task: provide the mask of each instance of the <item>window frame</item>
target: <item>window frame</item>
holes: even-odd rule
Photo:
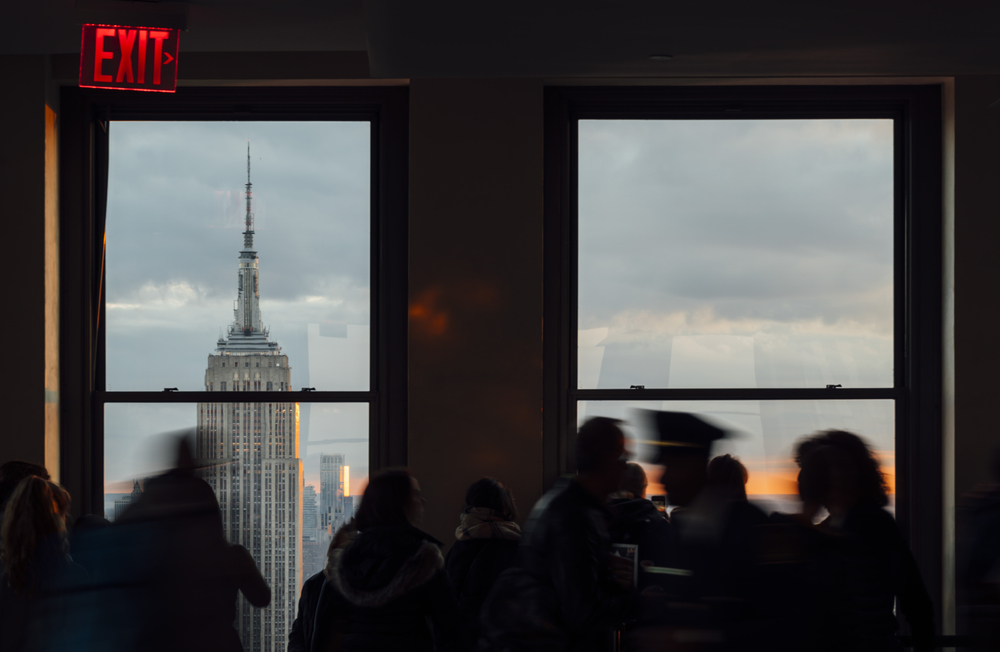
[[[69,88],[61,94],[60,191],[60,303],[61,416],[60,477],[75,498],[74,513],[104,513],[104,406],[111,403],[205,403],[206,391],[106,391],[105,372],[104,262],[106,235],[103,220],[107,197],[108,138],[105,126],[109,120],[290,121],[367,121],[371,123],[370,387],[363,391],[227,391],[226,402],[367,403],[369,418],[369,472],[406,463],[407,378],[406,373],[407,275],[408,87],[375,87],[271,88],[180,88],[175,95]]]
[[[895,407],[896,482],[896,519],[917,558],[940,618],[942,587],[942,359],[943,355],[942,258],[942,95],[940,85],[875,85],[855,86],[573,87],[548,88],[545,97],[545,238],[543,406],[543,480],[547,487],[560,475],[574,471],[573,450],[578,401],[688,400],[824,400],[893,399]],[[894,118],[894,383],[890,388],[680,389],[581,389],[577,388],[578,121],[582,119],[689,119],[848,118]]]

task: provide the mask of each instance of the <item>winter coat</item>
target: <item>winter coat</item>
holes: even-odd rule
[[[445,564],[445,571],[456,598],[457,627],[456,642],[459,650],[473,650],[481,634],[480,613],[483,603],[500,574],[516,563],[520,534],[516,524],[504,521],[483,521],[483,525],[491,523],[495,527],[459,527],[456,533],[458,540],[449,551]],[[470,520],[470,513],[463,516],[463,525],[467,525]],[[503,523],[502,529],[496,526],[497,522]]]
[[[61,535],[50,535],[39,544],[30,563],[30,586],[17,593],[11,587],[0,563],[0,652],[12,652],[24,650],[43,651],[79,648],[85,637],[86,627],[79,617],[84,611],[87,596],[82,590],[88,586],[89,578],[83,568],[75,563],[65,554]]]
[[[438,541],[416,528],[409,526],[372,527],[362,532],[347,547],[332,551],[326,572],[328,579],[327,591],[332,588],[328,609],[342,619],[341,651],[346,652],[362,652],[386,651],[429,652],[435,649],[452,649],[455,625],[455,604],[451,589],[443,571],[444,561]]]
[[[299,599],[296,619],[293,621],[289,636],[288,652],[309,652],[313,643],[319,609],[320,596],[326,579],[322,571],[312,576],[304,582]]]
[[[898,622],[893,610],[897,598],[900,610],[909,623],[916,641],[929,641],[934,632],[933,604],[925,587],[912,553],[903,538],[892,516],[881,507],[860,505],[852,508],[838,525],[833,525],[833,518],[824,522],[831,531],[842,538],[845,546],[848,573],[854,607],[854,623],[850,635],[851,649],[862,651],[898,650],[896,638]]]
[[[623,498],[610,499],[609,506],[612,516],[609,531],[613,543],[638,545],[638,559],[652,561],[655,566],[670,566],[672,562],[672,546],[671,525],[666,515],[658,510],[652,502],[644,498]],[[639,580],[641,589],[645,578],[641,574]]]
[[[484,606],[482,616],[485,635],[492,649],[513,651],[542,650],[582,652],[592,650],[604,652],[610,648],[614,628],[633,614],[636,594],[620,590],[611,580],[607,558],[611,544],[608,528],[610,514],[603,504],[573,479],[563,478],[534,506],[525,526],[519,550],[519,566],[502,573]]]

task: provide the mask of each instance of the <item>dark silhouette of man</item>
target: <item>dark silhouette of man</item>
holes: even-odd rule
[[[730,487],[709,482],[708,467],[712,444],[726,435],[724,431],[692,414],[673,412],[649,412],[648,416],[656,434],[655,440],[647,442],[657,450],[653,463],[664,466],[661,480],[669,503],[675,507],[671,517],[674,549],[670,551],[672,567],[657,577],[662,597],[659,601],[647,591],[650,598],[643,611],[642,622],[652,627],[644,636],[681,641],[685,631],[697,630],[704,636],[718,641],[718,647],[726,649],[753,649],[758,604],[754,599],[760,588],[758,568],[760,530],[767,522],[767,515],[744,499],[738,501]]]
[[[575,477],[561,479],[535,505],[524,527],[519,550],[519,568],[511,569],[501,575],[484,605],[483,620],[485,635],[492,649],[510,652],[532,650],[564,650],[568,652],[606,651],[611,649],[614,629],[632,615],[635,605],[632,562],[612,556],[608,526],[610,514],[606,506],[606,497],[618,489],[626,462],[624,437],[617,420],[598,417],[589,420],[578,431],[575,448],[578,473]]]
[[[638,558],[645,564],[661,567],[670,565],[670,550],[672,546],[671,526],[666,514],[659,511],[651,501],[645,498],[647,480],[644,470],[638,464],[628,463],[619,488],[609,499],[608,505],[612,515],[610,526],[610,532],[613,543],[638,545]],[[646,585],[651,574],[644,572],[639,575],[638,587],[641,591]]]

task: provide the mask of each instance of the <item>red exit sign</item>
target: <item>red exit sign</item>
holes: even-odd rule
[[[79,87],[167,92],[175,92],[176,88],[179,29],[85,24],[82,33]]]

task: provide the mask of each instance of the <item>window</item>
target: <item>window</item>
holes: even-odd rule
[[[401,89],[287,91],[190,89],[169,98],[69,91],[64,112],[88,126],[65,143],[65,161],[84,161],[91,152],[90,170],[70,170],[69,179],[95,179],[79,189],[99,198],[93,209],[62,218],[71,238],[76,227],[81,252],[68,252],[65,268],[78,273],[72,255],[94,281],[92,294],[62,318],[93,338],[64,343],[88,371],[71,381],[77,384],[80,398],[64,407],[89,415],[78,432],[63,434],[93,462],[67,480],[83,511],[99,513],[121,483],[166,469],[173,454],[157,449],[157,433],[191,428],[198,459],[212,461],[204,472],[222,507],[226,535],[263,562],[262,542],[274,543],[267,573],[275,597],[266,619],[290,625],[301,582],[323,565],[323,532],[301,531],[302,485],[320,486],[320,458],[324,452],[344,455],[353,482],[344,493],[353,498],[372,469],[405,462],[405,372],[384,363],[390,357],[405,360],[405,91]],[[240,608],[244,642],[259,636],[260,614]],[[229,394],[225,403],[205,396],[216,384]],[[285,641],[284,629],[273,640]]]
[[[843,88],[553,89],[547,96],[545,368],[545,468],[548,479],[573,470],[572,435],[580,422],[596,414],[626,419],[626,432],[638,440],[639,408],[697,412],[734,433],[715,450],[739,455],[750,471],[749,493],[783,512],[794,507],[796,469],[790,455],[796,439],[826,428],[850,429],[865,437],[877,451],[894,494],[896,514],[934,591],[940,580],[940,194],[940,95],[936,87]],[[652,494],[659,470],[650,468]]]

